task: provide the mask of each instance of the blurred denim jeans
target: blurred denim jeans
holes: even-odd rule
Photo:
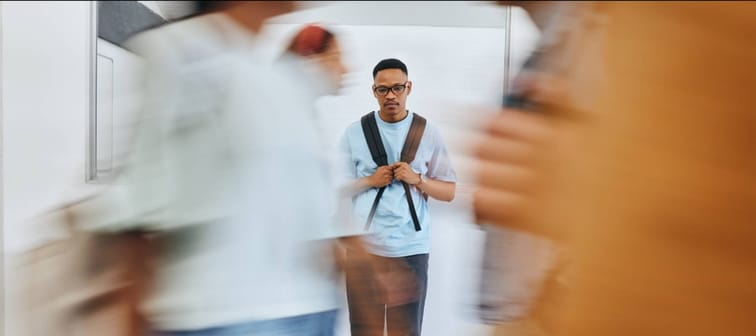
[[[336,318],[338,314],[338,310],[331,310],[322,312],[278,319],[258,321],[244,323],[220,327],[199,330],[185,331],[157,331],[154,336],[333,336],[335,333],[335,326]]]

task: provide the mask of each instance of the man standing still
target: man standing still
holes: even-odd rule
[[[365,116],[365,120],[374,119],[386,154],[387,164],[379,166],[373,158],[361,122],[352,123],[346,130],[341,143],[351,181],[347,189],[349,195],[353,196],[353,215],[358,222],[365,223],[367,233],[363,238],[367,254],[353,249],[348,249],[346,277],[351,329],[354,336],[375,334],[383,335],[384,324],[389,335],[420,335],[427,287],[427,274],[429,253],[430,219],[427,197],[449,202],[455,197],[456,177],[439,131],[429,124],[425,126],[414,159],[409,162],[401,162],[401,153],[415,118],[423,118],[406,110],[406,100],[412,89],[406,65],[398,59],[384,59],[375,66],[373,72],[374,83],[372,90],[380,109]],[[391,298],[413,292],[402,301]],[[385,187],[380,199],[376,200],[379,190]],[[417,217],[411,213],[413,206]]]

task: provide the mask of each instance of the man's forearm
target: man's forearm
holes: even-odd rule
[[[443,181],[435,180],[429,178],[425,178],[423,182],[416,185],[420,190],[427,194],[431,197],[437,200],[443,201],[450,202],[454,199],[456,187],[456,183]]]

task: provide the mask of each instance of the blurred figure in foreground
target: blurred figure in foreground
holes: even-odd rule
[[[293,10],[293,2],[202,2],[213,11],[140,35],[131,42],[147,59],[151,77],[147,84],[148,101],[132,156],[118,184],[96,199],[73,206],[69,211],[79,225],[93,231],[151,230],[162,244],[155,262],[155,277],[142,309],[158,335],[333,335],[339,299],[331,249],[331,240],[341,234],[331,225],[332,202],[313,118],[312,91],[299,83],[294,71],[283,64],[272,64],[263,57],[256,35],[267,18]]]
[[[756,101],[751,91],[756,83],[756,53],[750,37],[756,32],[756,5],[749,3],[643,3],[591,3],[589,29],[575,40],[572,71],[560,81],[541,81],[530,94],[546,113],[504,113],[491,122],[488,139],[481,145],[479,157],[483,160],[475,206],[478,220],[549,235],[569,244],[572,260],[567,277],[570,290],[553,315],[553,334],[573,336],[612,335],[754,335],[756,328],[752,315],[756,305],[756,249],[754,245],[756,214]],[[604,65],[600,77],[590,71],[598,59]]]
[[[561,275],[566,267],[567,251],[561,243],[549,236],[485,222],[480,222],[486,234],[482,268],[479,307],[479,315],[485,323],[498,325],[498,334],[521,333],[529,335],[543,335],[548,328],[544,316],[554,306],[553,297],[547,305],[542,298],[557,291],[564,292],[565,288]],[[579,33],[578,25],[570,23],[576,20],[580,5],[572,2],[524,1],[520,2],[499,2],[500,5],[515,5],[524,9],[541,33],[538,44],[526,61],[514,81],[514,88],[504,96],[503,104],[505,108],[503,113],[510,114],[517,110],[535,114],[545,112],[533,96],[534,91],[542,82],[554,83],[566,74],[572,64],[569,56],[570,36]],[[511,167],[511,173],[519,173],[517,167]]]
[[[329,95],[336,94],[342,85],[343,78],[347,71],[343,61],[340,43],[334,33],[316,24],[309,24],[298,30],[290,42],[286,50],[289,55],[297,55],[302,62],[302,70],[306,78],[308,83],[312,84],[313,91],[322,95]]]

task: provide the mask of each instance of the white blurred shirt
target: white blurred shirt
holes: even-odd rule
[[[314,120],[314,93],[295,78],[297,72],[283,63],[270,64],[257,51],[255,38],[219,13],[182,21],[139,36],[130,43],[148,59],[147,103],[129,165],[117,185],[97,199],[82,206],[86,227],[93,230],[115,231],[136,227],[145,227],[165,232],[168,249],[161,255],[155,290],[145,307],[153,323],[161,330],[188,330],[312,313],[337,308],[340,301],[335,274],[322,239],[345,235],[332,225],[335,192],[329,183]]]

